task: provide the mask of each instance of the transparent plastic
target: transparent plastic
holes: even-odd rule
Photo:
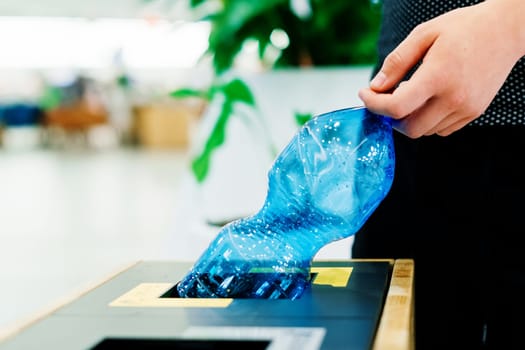
[[[384,198],[390,189],[394,175],[395,157],[390,118],[371,113],[364,106],[339,110],[319,115],[313,118],[303,126],[278,156],[268,173],[268,190],[266,200],[260,211],[254,215],[231,222],[223,227],[189,272],[176,286],[179,297],[211,298],[216,297],[283,299],[298,299],[310,285],[310,267],[315,254],[328,243],[348,237],[356,233]]]

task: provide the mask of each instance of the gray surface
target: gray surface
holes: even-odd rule
[[[350,265],[355,267],[346,289],[315,285],[298,300],[260,300],[236,299],[226,308],[178,308],[138,307],[109,307],[108,303],[142,283],[147,282],[176,284],[191,267],[187,263],[147,261],[139,263],[47,317],[7,340],[0,346],[1,350],[38,349],[88,349],[107,337],[180,338],[189,327],[197,326],[274,327],[322,327],[327,331],[320,349],[368,349],[371,344],[387,287],[389,267],[388,263],[360,263],[342,262],[321,264],[332,266]]]

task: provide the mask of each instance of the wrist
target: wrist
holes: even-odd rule
[[[518,59],[525,55],[525,0],[489,0],[484,3],[488,6],[490,13],[500,19],[498,26],[504,28],[502,32],[504,36],[502,39],[509,42],[510,53],[515,54]]]

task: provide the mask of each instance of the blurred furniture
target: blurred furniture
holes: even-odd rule
[[[86,101],[80,100],[69,105],[61,105],[46,111],[43,122],[46,129],[46,143],[51,146],[58,146],[65,147],[73,145],[89,146],[89,131],[96,127],[108,124],[108,116],[105,109],[101,106],[97,106],[89,105]]]
[[[39,106],[33,103],[13,103],[0,106],[0,141],[3,148],[20,150],[25,149],[32,149],[41,146],[42,138],[42,127],[41,127],[43,112]]]
[[[147,148],[187,148],[190,142],[193,126],[200,116],[205,104],[201,101],[176,101],[168,100],[141,105],[134,108],[134,125],[133,127],[136,140],[139,146],[143,146]]]

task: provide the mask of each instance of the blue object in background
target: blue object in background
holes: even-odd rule
[[[33,126],[41,123],[43,115],[42,109],[37,105],[22,103],[15,104],[0,106],[0,122],[3,126],[8,127]]]
[[[356,233],[384,198],[390,189],[394,177],[395,157],[391,121],[388,117],[373,114],[363,107],[335,111],[317,116],[305,124],[276,159],[268,174],[269,186],[264,206],[253,216],[234,221],[224,226],[189,272],[177,285],[179,297],[228,297],[235,298],[298,299],[310,284],[310,267],[315,254],[328,243],[348,237]]]

